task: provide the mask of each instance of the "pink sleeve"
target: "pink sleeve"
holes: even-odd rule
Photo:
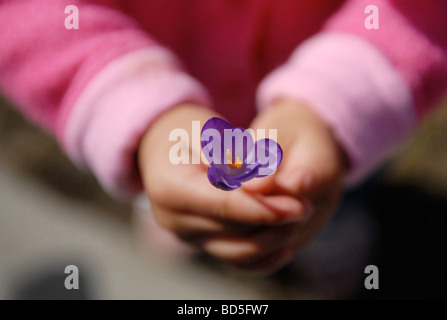
[[[441,34],[447,27],[443,16],[447,15],[447,4],[442,1],[407,0],[403,1],[377,0],[372,2],[365,0],[350,0],[329,20],[321,32],[298,47],[287,62],[268,76],[261,84],[258,91],[259,108],[268,108],[276,98],[286,97],[305,101],[331,125],[337,138],[348,154],[351,166],[348,181],[357,181],[363,177],[395,146],[406,138],[414,128],[422,114],[429,109],[441,98],[447,87],[447,38]],[[372,3],[379,8],[379,30],[366,30],[364,23],[366,17],[365,8]]]
[[[206,94],[201,85],[184,73],[176,58],[167,50],[160,47],[151,36],[140,30],[134,21],[115,8],[113,0],[80,1],[76,0],[43,1],[39,0],[0,0],[0,89],[10,99],[32,120],[56,135],[75,162],[93,171],[106,189],[116,195],[132,194],[142,188],[135,163],[135,154],[139,139],[154,118],[168,108],[185,101],[207,104]],[[69,5],[76,5],[79,9],[79,29],[67,30],[64,23],[67,16],[64,9]]]

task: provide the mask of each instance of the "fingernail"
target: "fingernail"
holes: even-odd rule
[[[294,174],[290,175],[286,177],[281,181],[281,185],[287,190],[288,190],[293,193],[295,193],[303,189],[308,190],[311,185],[313,181],[313,175],[310,173],[306,171],[301,171]]]
[[[302,216],[305,209],[305,207],[303,211],[303,206],[300,201],[296,199],[289,196],[275,195],[263,196],[265,195],[255,194],[254,197],[263,204],[277,212],[287,215],[296,216]]]
[[[298,179],[299,181],[299,176],[298,174],[298,178],[290,175],[283,178],[284,177],[281,177],[280,182],[281,186],[288,190],[292,190],[295,188],[296,182]]]
[[[264,177],[266,178],[258,179],[254,179],[249,181],[242,184],[243,189],[248,192],[251,193],[264,193],[270,191],[274,186],[272,177]]]

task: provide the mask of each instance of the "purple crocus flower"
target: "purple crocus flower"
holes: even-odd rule
[[[216,117],[210,119],[204,124],[201,134],[201,144],[203,153],[211,165],[208,169],[207,174],[209,180],[212,185],[218,188],[226,191],[233,190],[241,186],[241,183],[257,177],[263,177],[275,172],[282,160],[282,149],[273,139],[262,139],[255,142],[247,129],[234,127],[226,121]]]

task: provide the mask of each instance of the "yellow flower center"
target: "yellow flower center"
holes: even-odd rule
[[[232,154],[230,150],[231,149],[227,149],[226,153],[228,164],[229,167],[233,169],[241,167],[243,163],[238,156],[236,159],[236,161],[233,165],[232,160]]]

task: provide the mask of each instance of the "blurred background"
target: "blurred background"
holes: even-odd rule
[[[355,299],[402,298],[447,298],[447,103],[443,103],[437,111],[429,116],[410,140],[392,155],[390,159],[362,185],[348,192],[332,222],[321,235],[303,250],[294,263],[273,276],[264,278],[249,277],[229,271],[205,256],[173,246],[167,236],[161,241],[151,241],[154,237],[147,234],[148,211],[144,206],[120,203],[105,195],[92,176],[75,168],[63,154],[54,140],[24,120],[5,100],[0,98],[0,299],[278,299],[351,298]],[[366,290],[364,286],[364,268],[371,263],[379,268],[379,290]],[[80,290],[66,290],[64,268],[71,264],[78,266],[80,274]]]

